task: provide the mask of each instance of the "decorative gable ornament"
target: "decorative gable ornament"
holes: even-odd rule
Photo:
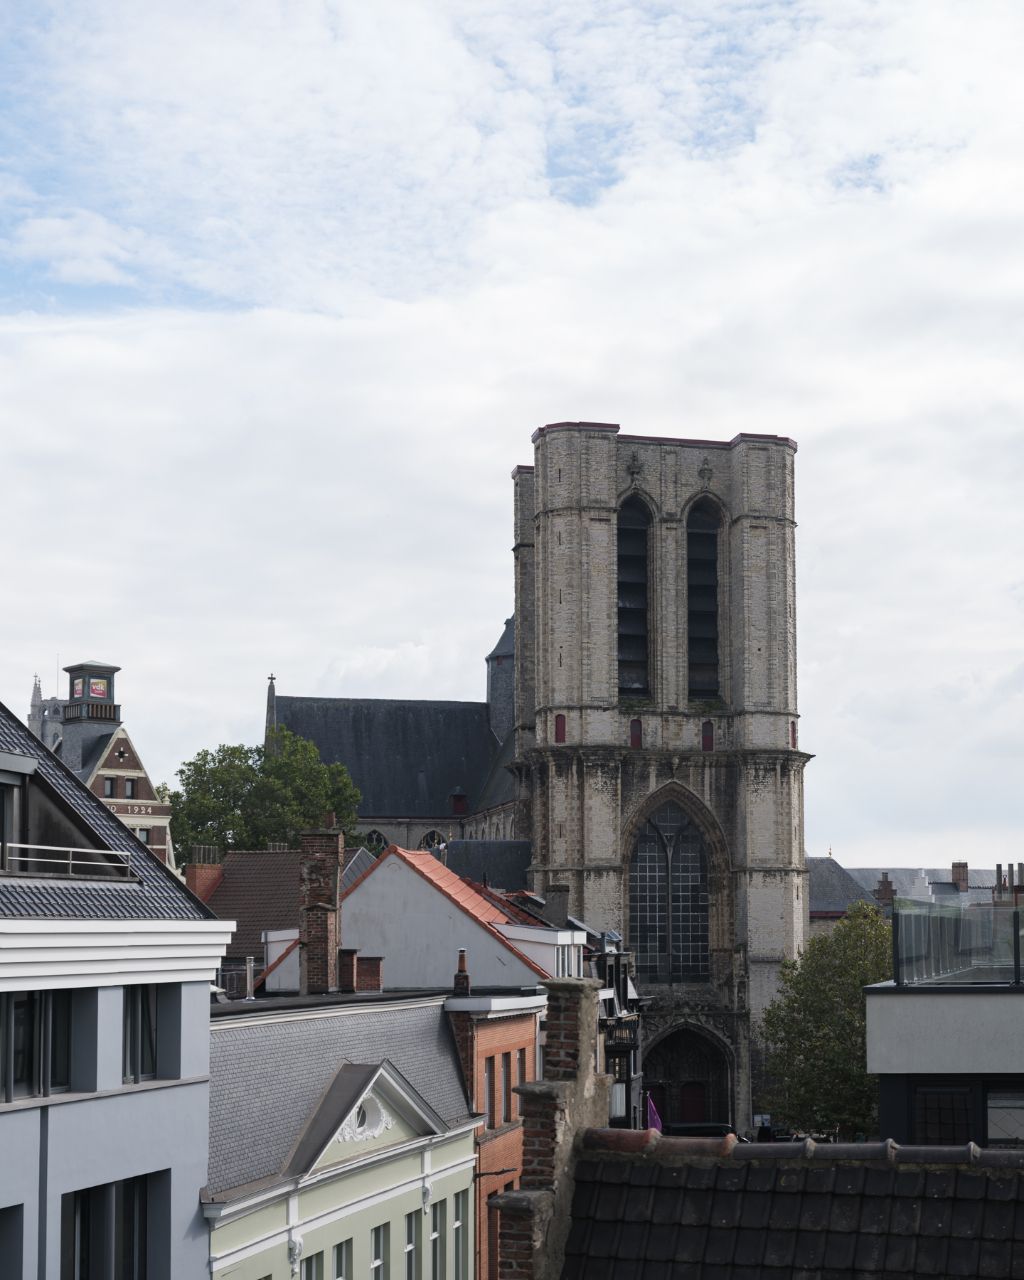
[[[338,1131],[335,1141],[346,1142],[358,1142],[376,1138],[394,1126],[395,1122],[394,1118],[375,1097],[367,1094],[348,1115]]]

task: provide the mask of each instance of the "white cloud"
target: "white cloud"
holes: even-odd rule
[[[6,628],[0,696],[20,711],[36,664],[98,652],[124,665],[120,694],[161,777],[203,744],[258,735],[265,675],[275,667],[282,691],[475,697],[483,691],[483,660],[511,607],[511,466],[530,459],[529,433],[542,422],[574,417],[622,422],[624,431],[726,438],[743,429],[797,437],[802,744],[818,754],[807,774],[808,849],[878,863],[976,831],[975,864],[989,866],[1020,819],[1017,793],[1023,533],[1020,512],[1024,383],[1019,356],[1024,277],[1017,245],[1024,195],[1016,127],[1024,102],[1016,61],[1024,15],[1011,4],[825,2],[666,6],[599,0],[300,6],[57,3],[48,23],[24,30],[7,134],[32,139],[11,178],[4,293],[27,301],[0,329],[7,527],[31,530],[31,550],[12,569],[11,589],[34,605]],[[113,285],[137,306],[100,315],[90,287]]]

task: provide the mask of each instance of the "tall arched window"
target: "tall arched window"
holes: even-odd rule
[[[618,514],[617,559],[618,612],[618,688],[620,697],[647,697],[650,692],[648,644],[648,533],[650,517],[645,505],[638,498],[629,498],[623,504]]]
[[[721,521],[718,509],[708,499],[701,499],[692,507],[687,520],[687,602],[688,624],[688,695],[691,700],[702,700],[718,696],[720,691],[718,635],[718,535]]]
[[[659,807],[640,830],[632,854],[629,875],[630,909],[630,943],[641,982],[705,982],[709,976],[709,922],[706,844],[700,832],[677,803],[669,801]]]

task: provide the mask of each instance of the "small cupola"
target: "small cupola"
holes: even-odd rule
[[[114,679],[120,668],[116,665],[90,660],[85,662],[74,664],[64,668],[69,677],[68,700],[64,708],[64,720],[99,720],[120,723],[120,708],[115,702]]]

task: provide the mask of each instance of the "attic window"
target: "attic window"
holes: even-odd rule
[[[617,552],[618,688],[620,697],[646,697],[650,694],[648,636],[649,626],[648,589],[648,534],[650,522],[649,511],[639,499],[629,498],[619,510],[617,531],[618,543]]]

